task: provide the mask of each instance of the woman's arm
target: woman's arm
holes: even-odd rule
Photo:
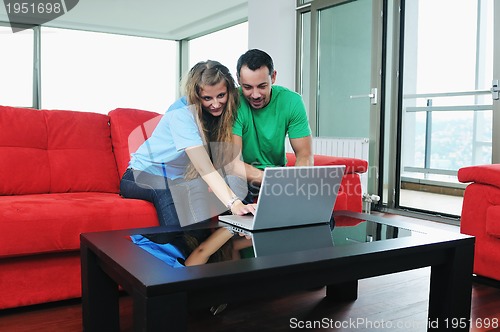
[[[185,266],[191,266],[205,264],[211,256],[225,244],[233,235],[228,229],[223,227],[218,229],[212,234],[195,249],[188,257],[185,261]]]
[[[202,178],[208,185],[214,193],[224,205],[228,206],[233,214],[241,215],[255,212],[255,206],[252,204],[244,205],[240,199],[235,199],[236,195],[234,193],[217,171],[215,169],[211,161],[207,152],[204,147],[200,145],[201,146],[190,147],[185,150],[189,158]]]

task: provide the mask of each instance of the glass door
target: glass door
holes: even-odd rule
[[[312,2],[311,10],[312,30],[311,57],[311,70],[310,104],[314,111],[309,114],[315,136],[341,138],[369,138],[369,165],[378,165],[378,139],[380,130],[381,88],[382,70],[381,66],[382,52],[382,1],[363,0],[349,1],[316,0]],[[376,192],[376,182],[378,177],[376,173],[368,176],[368,192]]]
[[[403,35],[402,96],[400,103],[401,119],[400,169],[398,207],[453,216],[460,216],[464,185],[458,182],[456,175],[459,168],[463,166],[492,163],[493,104],[491,90],[493,74],[493,0],[413,0],[402,2],[404,31]],[[448,14],[453,7],[453,15]]]
[[[493,0],[371,0],[344,1],[340,0],[317,0],[305,2],[299,0],[297,4],[300,29],[298,55],[299,90],[309,105],[309,118],[315,136],[354,138],[369,137],[369,154],[368,193],[375,193],[382,197],[377,208],[449,216],[454,224],[460,214],[465,184],[459,183],[456,176],[459,167],[477,164],[500,163],[500,100],[492,99],[493,82],[500,81],[500,2]]]
[[[494,91],[492,91],[493,101],[493,113],[492,120],[493,124],[492,137],[492,163],[500,163],[500,98],[500,93],[498,94]],[[500,4],[497,0],[493,5],[494,19],[493,28],[494,48],[493,52],[494,54],[493,59],[495,59],[493,66],[493,83],[500,82]],[[500,85],[494,86],[496,84],[492,84],[492,90],[497,90]]]

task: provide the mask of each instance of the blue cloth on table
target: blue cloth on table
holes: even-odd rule
[[[154,242],[147,238],[139,234],[135,235],[130,235],[131,239],[134,243],[154,256],[158,258],[173,267],[186,267],[178,261],[180,260],[184,262],[186,258],[184,256],[180,251],[180,250],[171,244],[170,243],[162,244]]]

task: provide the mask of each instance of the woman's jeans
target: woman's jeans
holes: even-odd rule
[[[142,199],[153,203],[156,209],[160,225],[179,225],[184,226],[210,219],[227,211],[227,207],[210,191],[205,181],[201,178],[197,178],[190,180],[179,179],[177,180],[171,180],[165,177],[156,175],[143,171],[127,169],[122,178],[120,185],[120,192],[123,197],[127,198]],[[227,179],[234,192],[240,197],[245,197],[246,193],[246,181],[233,178]],[[244,192],[241,191],[244,186]]]
[[[160,226],[171,225],[179,225],[179,219],[177,215],[172,196],[166,178],[158,176],[149,173],[131,169],[127,169],[122,178],[120,184],[120,192],[123,197],[145,200],[153,203],[156,209],[158,216]]]

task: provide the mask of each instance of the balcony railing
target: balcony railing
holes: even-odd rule
[[[413,104],[404,108],[405,114],[415,114],[425,112],[425,131],[423,161],[423,168],[416,165],[422,165],[422,158],[412,164],[404,161],[410,159],[416,160],[415,155],[410,158],[403,158],[403,163],[402,168],[403,172],[402,181],[417,182],[444,186],[459,187],[464,186],[456,181],[457,167],[452,168],[432,167],[431,157],[432,153],[433,114],[448,112],[473,112],[472,138],[471,141],[469,164],[482,163],[485,158],[491,160],[491,134],[488,139],[479,139],[478,132],[479,128],[484,129],[479,120],[478,112],[483,111],[492,111],[493,105],[491,104],[479,103],[480,99],[486,99],[484,95],[491,95],[491,90],[475,90],[469,91],[438,93],[407,94],[403,95],[404,105]],[[415,142],[416,137],[410,137],[406,134],[405,140]],[[464,160],[454,160],[450,162],[455,165],[460,164]],[[450,137],[450,142],[456,142],[457,137]],[[485,151],[489,151],[489,156],[485,156]],[[406,116],[404,121],[411,121]],[[454,135],[454,133],[449,133],[449,135]],[[461,158],[457,154],[456,158]]]

